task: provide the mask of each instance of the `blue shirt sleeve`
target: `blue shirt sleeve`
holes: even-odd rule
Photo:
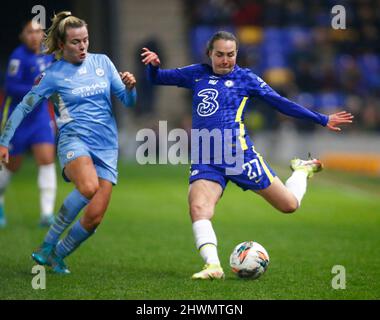
[[[198,72],[200,65],[192,65],[174,69],[160,69],[159,67],[155,67],[149,64],[147,68],[148,76],[149,80],[154,84],[163,85],[173,85],[190,89],[193,87],[194,79],[195,76]]]
[[[111,92],[116,95],[119,100],[125,105],[123,106],[135,106],[137,97],[136,88],[131,89],[133,90],[128,90],[124,83],[122,81],[118,72],[116,68],[110,59],[106,56],[105,56],[108,69],[110,77],[111,88]]]
[[[16,107],[7,121],[5,126],[1,134],[0,139],[0,145],[8,147],[10,141],[14,135],[15,131],[22,121],[34,108],[37,105],[45,98],[38,95],[31,91],[25,95],[23,99]]]
[[[0,145],[8,147],[9,143],[13,136],[15,131],[22,121],[36,106],[40,104],[42,100],[51,96],[54,92],[54,83],[52,78],[49,73],[43,72],[37,79],[35,84],[29,92],[25,95],[23,99],[16,107],[8,119],[0,137]]]
[[[20,99],[30,90],[31,84],[25,82],[24,77],[25,67],[26,67],[24,58],[19,52],[14,52],[11,56],[8,65],[5,82],[5,86],[7,94],[16,97],[20,97]]]
[[[327,125],[329,118],[328,116],[311,110],[304,107],[281,96],[268,85],[259,77],[252,73],[250,73],[249,90],[250,95],[259,97],[282,113],[289,116],[296,118],[303,119],[307,119],[312,121],[323,126]]]

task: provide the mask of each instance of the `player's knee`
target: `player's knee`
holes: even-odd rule
[[[87,181],[79,186],[78,189],[81,194],[88,199],[91,199],[99,189],[99,184],[96,180],[96,182]]]
[[[192,218],[196,220],[203,219],[208,219],[212,214],[212,210],[209,205],[199,203],[197,202],[192,202],[194,203],[190,203],[190,214]]]
[[[288,202],[283,204],[280,209],[282,213],[290,214],[295,212],[298,208],[299,206],[297,201],[290,201]]]

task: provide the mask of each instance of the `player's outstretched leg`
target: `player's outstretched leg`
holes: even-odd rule
[[[41,210],[40,227],[47,227],[51,226],[54,222],[54,208],[56,193],[57,184],[56,179],[55,163],[44,165],[40,165],[38,175],[38,184],[40,192],[40,206]]]
[[[320,160],[315,159],[307,160],[295,159],[291,161],[291,167],[294,172],[288,179],[284,185],[278,177],[274,178],[270,186],[264,189],[255,191],[270,203],[275,208],[284,213],[294,213],[300,206],[302,200],[307,188],[307,179],[313,176],[313,174],[322,170],[322,164]]]
[[[193,223],[193,232],[197,249],[205,263],[203,270],[192,275],[192,279],[198,280],[215,279],[224,279],[224,274],[217,252],[217,239],[210,220],[214,213],[215,206],[223,191],[220,185],[211,181],[201,179],[194,182],[190,185],[189,196],[189,200],[190,212]]]
[[[293,173],[286,182],[285,185],[294,195],[297,198],[298,204],[299,207],[303,197],[306,191],[307,185],[307,179],[313,177],[314,173],[321,171],[323,168],[322,162],[317,159],[312,159],[304,160],[296,158],[296,159],[291,160],[290,166],[293,171]]]
[[[312,159],[304,160],[297,158],[296,158],[292,160],[290,166],[293,171],[303,171],[307,173],[307,177],[309,178],[313,177],[314,173],[320,172],[323,168],[323,166],[322,162],[318,159]]]
[[[10,179],[12,173],[4,166],[3,165],[0,171],[0,228],[4,228],[6,225],[6,218],[4,208],[4,194],[7,186],[8,186]]]

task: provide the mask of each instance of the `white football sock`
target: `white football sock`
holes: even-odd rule
[[[39,166],[38,179],[38,184],[40,191],[40,197],[41,217],[51,216],[54,211],[57,183],[55,167],[55,163],[51,163],[53,164],[43,165]]]
[[[306,171],[302,170],[295,170],[291,176],[288,179],[285,184],[286,188],[291,191],[296,198],[298,202],[298,207],[300,207],[302,199],[306,191],[307,185],[307,178],[308,174]]]
[[[196,245],[199,251],[201,256],[205,262],[205,263],[210,264],[220,264],[217,252],[217,239],[210,220],[204,219],[193,222],[192,227]]]
[[[6,165],[2,165],[2,167],[0,171],[0,205],[4,205],[4,194],[7,187],[10,181],[10,180],[12,173],[12,172],[8,170],[5,166]]]

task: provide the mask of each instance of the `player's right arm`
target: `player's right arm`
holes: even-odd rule
[[[54,89],[51,83],[50,77],[45,72],[40,75],[35,84],[29,92],[25,95],[23,99],[16,107],[7,121],[5,126],[0,136],[0,160],[3,162],[7,162],[9,157],[8,152],[8,147],[11,140],[13,136],[15,131],[25,117],[43,100],[49,97],[53,93]]]
[[[140,55],[143,57],[142,61],[147,67],[149,80],[154,84],[161,85],[173,85],[181,87],[190,88],[192,87],[193,83],[194,66],[172,69],[160,69],[159,67],[161,62],[158,56],[155,52],[151,51],[147,48],[143,48],[143,53]]]

